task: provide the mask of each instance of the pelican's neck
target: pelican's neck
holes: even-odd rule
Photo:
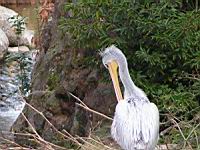
[[[119,67],[119,75],[124,87],[125,92],[124,93],[124,97],[125,99],[131,97],[138,98],[136,99],[145,98],[146,100],[146,96],[144,92],[133,83],[135,82],[133,82],[129,73],[127,61],[122,61],[124,62],[120,62],[118,63]]]

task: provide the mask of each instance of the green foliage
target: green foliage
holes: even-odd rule
[[[59,77],[52,69],[50,73],[51,74],[49,74],[47,83],[48,87],[48,88],[50,91],[54,90],[57,85],[59,82]]]
[[[26,22],[25,21],[26,17],[22,17],[18,15],[14,16],[13,16],[9,18],[8,19],[9,22],[12,23],[12,26],[15,30],[16,35],[20,36],[25,29],[25,26]]]
[[[19,81],[21,81],[20,89],[23,94],[26,95],[27,95],[30,90],[30,73],[32,69],[32,66],[33,62],[30,54],[28,53],[9,53],[11,54],[7,55],[6,60],[7,62],[11,62],[16,61],[19,65],[20,72],[18,76]]]
[[[28,54],[23,53],[19,53],[17,54],[11,54],[7,56],[7,61],[17,61],[19,63],[20,73],[18,77],[21,82],[21,90],[24,95],[28,94],[28,93],[30,89],[30,77],[29,72],[31,72],[31,67],[30,67],[32,63],[31,58]],[[19,15],[15,15],[17,16],[13,16],[9,18],[8,17],[8,21],[12,24],[12,26],[14,29],[18,39],[18,48],[19,50],[20,35],[21,37],[22,33],[25,29],[26,21],[25,23],[26,17],[22,17]]]
[[[193,5],[180,1],[175,2],[168,0],[163,0],[157,3],[153,0],[141,1],[137,1],[127,0],[123,1],[115,0],[96,0],[90,1],[80,0],[76,3],[68,3],[64,6],[65,14],[60,21],[60,28],[63,33],[71,34],[72,42],[71,47],[76,48],[87,49],[93,51],[106,47],[112,44],[117,45],[126,55],[128,60],[130,72],[132,77],[138,86],[142,88],[147,93],[149,98],[158,105],[161,115],[161,122],[169,122],[161,124],[161,132],[174,124],[171,119],[177,118],[177,122],[180,123],[183,133],[186,137],[191,132],[192,128],[198,124],[195,117],[200,110],[199,104],[200,90],[200,47],[199,43],[200,39],[200,14],[198,10],[198,3]],[[184,143],[181,137],[180,131],[175,127],[162,137],[160,141],[164,143]],[[187,140],[194,140],[196,136],[200,137],[200,129],[193,131]],[[197,143],[193,143],[194,148],[197,148]],[[190,126],[188,129],[187,122]]]

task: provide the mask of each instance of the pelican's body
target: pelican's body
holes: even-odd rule
[[[115,46],[107,47],[103,53],[102,51],[103,62],[105,66],[109,69],[114,86],[115,92],[117,97],[118,103],[116,107],[114,119],[112,124],[111,131],[112,136],[123,149],[128,150],[151,150],[155,149],[159,136],[159,113],[157,108],[155,104],[151,103],[148,99],[145,93],[133,83],[130,76],[128,71],[128,67],[126,59],[123,53]],[[124,87],[124,98],[123,98],[120,90],[119,85],[117,74],[117,68],[118,68],[120,78]]]

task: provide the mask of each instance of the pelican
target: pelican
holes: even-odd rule
[[[159,112],[157,106],[153,103],[150,102],[143,90],[136,86],[132,80],[129,73],[127,61],[125,55],[116,46],[112,45],[101,52],[102,60],[104,65],[109,71],[113,84],[118,103],[116,107],[114,117],[111,128],[111,134],[114,140],[125,150],[154,150],[158,141],[159,135]],[[124,99],[120,89],[118,77],[118,73],[124,88]]]

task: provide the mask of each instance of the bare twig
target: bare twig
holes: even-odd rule
[[[47,119],[42,112],[38,111],[38,110],[28,103],[27,103],[25,99],[27,99],[25,97],[21,96],[25,104],[36,112],[40,115],[46,120],[44,121],[48,121],[47,122],[56,132],[57,133],[66,138],[77,144],[79,146],[83,146],[84,148],[84,145],[82,144],[71,135],[71,134],[64,130],[65,134],[66,133],[68,134],[66,135],[61,132]]]
[[[23,147],[15,142],[5,138],[1,137],[0,136],[1,141],[4,141],[13,145],[13,148],[15,145],[15,149],[17,147],[23,150],[28,149],[28,148]]]
[[[186,139],[187,141],[191,135],[200,125],[200,123],[196,125],[191,131]]]
[[[86,110],[98,115],[103,117],[109,120],[113,121],[114,120],[110,117],[106,116],[106,115],[96,111],[90,108],[84,103],[83,102],[82,100],[81,100],[77,97],[71,93],[70,92],[68,93],[76,99],[76,100],[80,102],[80,104],[78,103],[75,104],[77,105],[85,109],[86,109]]]
[[[174,128],[174,125],[173,125],[160,132],[160,135],[163,136],[167,133],[169,133],[167,132]]]
[[[42,145],[46,146],[44,147],[50,150],[54,150],[53,147],[55,147],[61,149],[66,149],[66,148],[59,146],[44,140],[37,132],[30,122],[29,121],[24,114],[25,113],[21,113],[24,118],[27,122],[31,128],[32,130],[35,134],[38,140],[41,141],[41,145]]]
[[[58,133],[64,137],[71,140],[77,144],[79,145],[81,144],[77,141],[76,141],[72,138],[70,138],[74,136],[67,136],[61,132],[47,119],[42,112],[39,111],[31,105],[25,101],[24,101],[27,106],[28,106],[43,117],[45,120],[45,122],[46,120],[48,124]],[[70,135],[69,132],[68,135]]]

